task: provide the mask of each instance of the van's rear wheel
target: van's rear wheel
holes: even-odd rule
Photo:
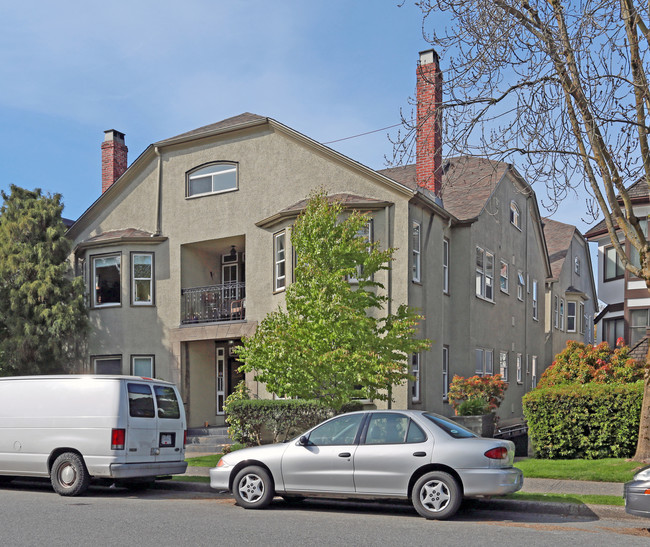
[[[90,476],[83,460],[78,454],[70,452],[64,453],[57,457],[52,467],[50,477],[53,488],[59,495],[68,496],[74,496],[82,494],[88,488],[90,480]]]

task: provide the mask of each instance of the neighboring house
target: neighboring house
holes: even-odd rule
[[[625,270],[611,242],[604,219],[584,234],[587,240],[598,244],[598,297],[605,305],[596,318],[597,334],[597,342],[606,341],[614,348],[617,338],[623,338],[632,348],[646,336],[646,329],[650,324],[650,297],[645,282]],[[640,180],[627,189],[633,205],[634,212],[647,234],[647,218],[650,213],[650,199],[647,185],[644,180]],[[637,253],[624,238],[623,233],[619,232],[621,242],[624,246],[627,254],[633,261]]]
[[[503,374],[510,384],[500,414],[503,423],[522,423],[521,398],[545,369],[545,282],[552,274],[534,192],[511,165],[473,158],[454,158],[443,164],[441,154],[440,111],[419,109],[417,165],[374,171],[270,118],[247,113],[152,144],[127,168],[124,134],[108,130],[102,147],[103,177],[101,197],[70,227],[76,271],[86,279],[92,332],[88,339],[88,352],[79,369],[89,372],[145,375],[169,379],[180,386],[191,426],[223,424],[223,401],[242,378],[232,349],[270,313],[283,305],[285,288],[294,279],[290,229],[310,193],[324,188],[330,197],[369,215],[368,235],[384,248],[396,248],[390,270],[376,273],[394,307],[406,302],[425,314],[420,335],[433,341],[431,349],[410,358],[415,382],[393,388],[394,408],[412,407],[453,414],[445,398],[452,375]],[[432,50],[421,53],[417,79],[420,104],[435,104],[441,99],[441,78],[437,55]],[[256,396],[271,397],[251,376],[245,379]]]
[[[597,312],[598,302],[591,263],[591,257],[587,241],[575,226],[543,218],[544,232],[553,276],[547,280],[546,291],[546,333],[547,347],[546,360],[549,364],[558,353],[565,348],[567,341],[574,340],[588,344],[594,342],[594,319]]]

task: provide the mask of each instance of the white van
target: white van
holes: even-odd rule
[[[142,485],[158,476],[184,473],[187,467],[185,460],[186,420],[182,402],[175,384],[164,381],[138,377],[87,375],[33,376],[0,378],[0,482],[16,477],[49,477],[55,491],[62,495],[78,495],[86,490],[91,478],[108,479],[127,486]]]

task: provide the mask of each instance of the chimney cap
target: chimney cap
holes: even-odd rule
[[[433,63],[439,63],[439,57],[437,53],[434,49],[430,49],[419,52],[419,61],[420,65],[425,65]]]
[[[105,135],[104,139],[105,143],[107,141],[119,140],[124,141],[125,139],[125,134],[121,132],[114,129],[104,130]]]

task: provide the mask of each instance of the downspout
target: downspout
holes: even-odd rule
[[[162,156],[158,147],[154,147],[154,151],[158,159],[158,164],[157,168],[158,174],[158,179],[156,201],[156,212],[155,229],[154,236],[158,236],[161,235],[161,204],[163,172]]]

